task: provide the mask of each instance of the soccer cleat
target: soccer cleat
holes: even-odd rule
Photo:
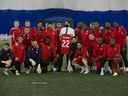
[[[36,70],[38,74],[41,74],[42,72],[41,65],[40,64],[38,65]]]
[[[112,75],[114,76],[118,76],[118,73],[116,72]]]
[[[85,68],[83,66],[80,72],[81,74],[85,72]]]
[[[32,59],[30,57],[29,61],[31,62],[32,66],[35,66],[36,64],[36,62]]]
[[[101,71],[100,74],[100,76],[104,76],[104,71]]]
[[[58,69],[54,67],[53,70],[53,72],[56,72],[57,70]]]
[[[3,71],[4,75],[8,76],[10,74],[6,71]]]
[[[73,72],[73,69],[71,65],[71,61],[69,59],[67,69],[68,72]]]
[[[88,74],[89,72],[89,70],[87,66],[85,69],[84,75]]]
[[[28,70],[24,73],[29,74],[30,74],[30,70]]]
[[[103,76],[104,74],[104,68],[101,68],[100,76]]]
[[[87,68],[85,68],[84,76],[85,75],[89,73],[89,69]]]
[[[15,74],[18,76],[20,75],[20,74],[17,70]]]
[[[128,72],[128,67],[126,67],[125,70],[125,72]]]
[[[84,75],[88,74],[89,72],[87,69],[84,73]]]

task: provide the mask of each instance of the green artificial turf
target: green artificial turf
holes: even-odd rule
[[[9,76],[4,76],[1,72],[0,75],[0,96],[128,96],[128,77],[126,76],[122,76],[114,77],[107,75],[102,77],[95,74],[90,74],[86,76],[78,73],[67,73],[63,72],[59,73],[54,73],[48,72],[50,73],[40,75],[38,74],[33,73],[29,75],[27,75],[23,74],[19,76],[14,76],[16,75],[12,74]]]
[[[95,74],[90,74],[86,76],[78,73],[68,73],[64,72],[56,73],[48,72],[50,73],[40,75],[38,74],[33,73],[29,75],[27,75],[23,74],[19,76],[15,76],[14,74],[10,74],[10,76],[4,76],[1,70],[0,72],[0,96],[128,96],[128,79],[127,75],[123,76],[111,77],[113,76],[107,75],[103,76],[99,76]],[[4,43],[8,41],[0,41],[0,49]]]

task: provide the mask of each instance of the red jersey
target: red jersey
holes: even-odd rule
[[[88,52],[86,48],[87,47],[82,47],[84,48],[78,49],[76,51],[74,57],[76,60],[75,62],[78,64],[81,64],[82,63],[82,59],[85,58],[87,59],[88,57]]]
[[[48,45],[44,43],[42,43],[40,47],[41,47],[41,59],[44,60],[48,60],[55,56],[55,54],[52,46],[50,45]]]
[[[77,38],[78,36],[78,41],[82,42],[81,41],[81,38],[82,28],[77,27],[75,30],[76,34]]]
[[[85,30],[85,31],[81,33],[81,38],[80,36],[81,40],[82,45],[88,48],[89,46],[89,30]]]
[[[102,37],[103,33],[101,29],[100,31],[100,28],[95,29],[92,31],[94,31],[94,35],[96,39]]]
[[[125,40],[126,34],[126,29],[125,31],[124,27],[121,26],[113,28],[112,33],[112,37],[116,38],[117,42],[120,46],[121,50],[123,48]]]
[[[105,57],[106,45],[104,44],[100,45],[97,43],[96,42],[93,46],[93,55],[92,56],[97,59],[101,59]]]
[[[88,44],[88,48],[93,48],[93,46],[94,46],[96,42],[96,37],[95,39],[94,33],[90,33],[88,36],[89,39]]]
[[[16,41],[18,37],[20,37],[22,34],[22,32],[20,28],[18,27],[13,27],[10,29],[10,33],[9,34],[13,37],[11,38],[12,42],[11,43]]]
[[[14,58],[18,58],[18,59],[22,64],[24,62],[25,56],[25,46],[22,44],[20,44],[16,42],[12,45],[12,49],[13,55],[16,57]]]
[[[36,31],[32,28],[31,28],[29,33],[27,33],[23,32],[22,37],[23,35],[24,43],[27,49],[30,45],[31,47],[31,41],[36,39]]]
[[[61,49],[61,54],[67,54],[65,55],[69,54],[71,43],[72,37],[70,35],[66,34],[65,34],[60,37]]]
[[[44,39],[44,29],[35,29],[36,34],[35,39],[38,43],[39,47],[41,43],[42,43]]]
[[[57,37],[58,39],[57,33],[54,29],[50,28],[46,28],[44,32],[44,37],[48,37],[46,36],[50,37],[52,46],[54,46],[55,49],[57,45]]]
[[[109,43],[111,38],[112,38],[112,34],[111,36],[112,32],[112,30],[110,29],[105,29],[105,32],[103,33],[103,37],[105,41],[105,43],[109,44],[107,43]]]
[[[112,59],[118,55],[120,55],[120,46],[117,44],[113,45],[115,46],[108,45],[106,48],[105,54],[107,58],[111,60]]]

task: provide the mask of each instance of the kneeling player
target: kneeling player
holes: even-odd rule
[[[9,47],[9,44],[5,44],[0,52],[0,67],[4,68],[4,71],[3,71],[5,75],[9,75],[8,73],[10,66],[11,68],[12,60],[12,55],[11,51]]]
[[[49,37],[45,37],[43,42],[41,43],[40,50],[41,50],[40,57],[40,62],[41,68],[43,73],[46,73],[48,68],[49,63],[50,65],[51,59],[52,61],[54,56],[55,58],[55,55],[54,48],[51,43],[51,38]]]
[[[105,58],[105,54],[106,44],[104,44],[104,42],[102,41],[104,41],[102,37],[98,38],[97,37],[96,43],[94,43],[93,47],[93,51],[92,58],[93,56],[92,60],[94,63],[95,65],[96,63],[96,70],[98,74],[103,75],[104,75],[104,68]]]
[[[74,58],[72,62],[72,63],[75,67],[76,68],[82,69],[81,70],[80,74],[81,73],[88,74],[89,72],[88,63],[87,65],[88,52],[86,48],[87,47],[82,47],[81,43],[77,43],[77,47],[76,52],[74,56]]]
[[[106,51],[107,60],[108,60],[112,69],[113,75],[113,76],[117,76],[120,70],[120,65],[122,62],[122,58],[120,52],[120,46],[117,44],[115,39],[113,37],[110,41],[110,43],[107,48]]]
[[[31,47],[28,48],[26,53],[25,66],[27,69],[26,74],[29,74],[32,69],[34,72],[37,66],[40,62],[40,49],[38,45],[37,41],[31,41]]]

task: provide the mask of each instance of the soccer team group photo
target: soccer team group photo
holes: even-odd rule
[[[0,96],[128,96],[128,0],[0,0]]]

